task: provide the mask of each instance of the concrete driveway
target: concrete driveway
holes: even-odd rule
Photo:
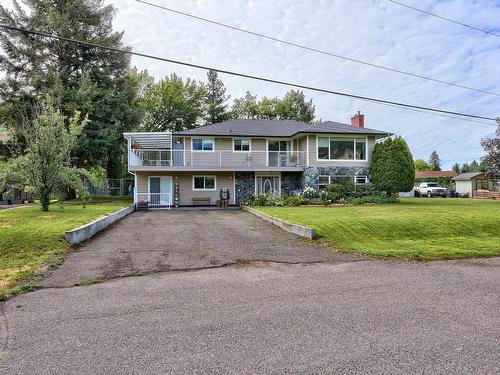
[[[381,261],[333,253],[310,241],[301,240],[243,212],[199,211],[195,212],[139,213],[130,216],[79,249],[46,281],[47,288],[15,297],[0,305],[0,374],[156,374],[223,373],[280,374],[299,373],[365,373],[500,374],[498,355],[500,351],[500,258],[428,263]],[[68,287],[76,281],[113,278],[102,283]],[[157,272],[139,277],[126,277],[139,272]]]
[[[174,210],[168,211],[137,212],[128,216],[91,240],[85,243],[67,256],[64,263],[52,275],[43,281],[45,287],[70,286],[80,283],[155,272],[179,270],[188,270],[224,266],[244,261],[261,260],[292,263],[305,262],[343,262],[364,259],[358,256],[333,252],[314,241],[306,240],[284,231],[246,212],[239,210]]]

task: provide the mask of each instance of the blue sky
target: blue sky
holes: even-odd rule
[[[149,0],[156,3],[269,35],[354,58],[489,91],[500,92],[500,38],[478,32],[413,11],[385,0],[332,0],[272,1],[262,0],[246,1],[185,0],[181,1]],[[470,91],[389,72],[302,50],[155,9],[132,0],[105,0],[116,7],[115,30],[124,30],[124,42],[137,51],[200,64],[345,92],[496,117],[500,115],[500,97]],[[351,99],[305,91],[306,96],[313,98],[318,119],[347,122],[358,109],[365,114],[365,126],[390,131],[403,136],[408,142],[415,158],[427,158],[434,149],[438,151],[445,168],[456,162],[467,162],[482,157],[481,138],[493,135],[495,126],[404,110]],[[499,33],[500,1],[454,1],[400,0],[412,5]],[[248,90],[260,96],[281,96],[287,91],[286,87],[234,77],[222,76],[232,98],[242,96]],[[146,69],[157,79],[174,72],[204,80],[206,72],[160,62],[134,57],[131,62],[140,69]]]

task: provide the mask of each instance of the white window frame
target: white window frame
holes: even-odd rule
[[[217,182],[216,175],[193,175],[192,178],[192,190],[195,191],[216,191],[217,189]],[[212,189],[207,189],[205,188],[201,189],[195,188],[195,178],[205,178],[203,179],[209,178],[213,178],[214,180],[214,188]],[[204,186],[206,186],[206,182],[204,179]]]
[[[369,183],[369,181],[368,176],[364,175],[355,175],[354,178],[354,184],[357,185],[365,185]],[[357,182],[357,178],[359,177],[364,178],[365,180],[365,182]]]
[[[340,162],[364,162],[368,161],[368,136],[362,137],[355,136],[337,135],[317,135],[316,138],[316,161],[321,162],[333,162],[331,161]],[[354,145],[353,151],[354,159],[330,159],[330,148],[331,138],[348,138],[353,140],[353,147]],[[319,138],[328,138],[328,159],[319,159]],[[356,159],[356,146],[357,140],[365,140],[365,159]]]
[[[215,150],[215,139],[212,137],[192,137],[191,140],[191,151],[194,152],[214,152]],[[193,146],[195,138],[196,140],[201,139],[202,141],[202,149],[203,147],[203,141],[206,140],[210,140],[212,143],[212,150],[195,150]]]
[[[317,183],[319,189],[320,183],[319,185],[319,179],[322,178],[328,178],[328,183],[325,187],[331,184],[332,177],[344,177],[344,178],[348,177],[352,177],[354,185],[365,185],[369,183],[369,180],[367,175],[320,175],[319,174]],[[365,178],[365,183],[358,183],[357,180],[358,177],[362,177]],[[325,184],[320,184],[322,185],[324,185]]]
[[[252,142],[250,138],[239,137],[237,138],[232,138],[232,151],[235,152],[241,152],[246,153],[251,152],[252,148]],[[236,140],[243,141],[248,141],[249,145],[249,149],[248,151],[244,150],[235,150],[235,141],[238,141]]]

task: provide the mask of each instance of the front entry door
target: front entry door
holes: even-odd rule
[[[163,206],[170,205],[171,203],[172,180],[171,176],[162,176],[160,177],[150,177],[149,183],[150,203],[152,205],[158,205]]]
[[[256,176],[256,194],[257,196],[261,195],[265,195],[269,196],[273,195],[276,196],[280,196],[280,176]]]

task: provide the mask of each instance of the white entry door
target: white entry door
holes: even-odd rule
[[[155,206],[166,206],[171,204],[172,198],[172,176],[165,176],[153,177],[153,176],[149,178],[149,181],[150,205]]]

